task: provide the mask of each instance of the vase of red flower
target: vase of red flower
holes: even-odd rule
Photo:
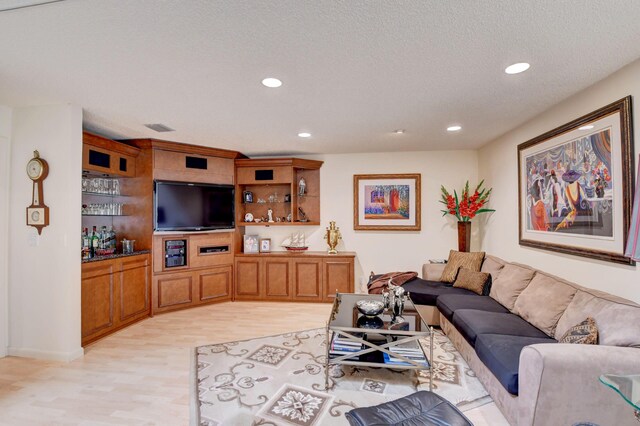
[[[483,189],[484,179],[476,187],[472,194],[470,194],[469,187],[469,182],[467,181],[464,189],[459,197],[456,191],[452,195],[441,185],[442,199],[439,201],[446,206],[446,210],[441,210],[444,217],[448,214],[455,216],[458,220],[458,250],[464,252],[469,251],[470,247],[471,225],[471,221],[477,214],[496,211],[484,207],[488,201],[492,189]]]

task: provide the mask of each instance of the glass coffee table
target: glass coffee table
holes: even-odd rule
[[[393,314],[387,310],[376,316],[365,316],[360,313],[356,305],[360,300],[373,300],[383,302],[383,295],[337,293],[326,329],[327,346],[325,372],[325,390],[329,390],[329,367],[333,364],[400,369],[429,370],[429,391],[433,388],[433,370],[430,363],[433,358],[433,329],[424,322],[408,295],[404,305],[404,309],[400,317],[393,321]],[[418,340],[422,338],[429,338],[429,356],[426,355]]]
[[[602,383],[615,391],[634,409],[634,413],[637,420],[640,421],[640,375],[617,375],[607,374],[605,375],[601,375],[599,379]]]

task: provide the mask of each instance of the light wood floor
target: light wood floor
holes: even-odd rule
[[[324,326],[332,305],[326,304],[229,302],[156,316],[134,325],[87,347],[83,358],[69,363],[63,363],[11,357],[0,359],[0,425],[187,425],[189,420],[189,373],[191,348],[200,345],[258,337]],[[476,425],[508,425],[493,403],[466,413]]]

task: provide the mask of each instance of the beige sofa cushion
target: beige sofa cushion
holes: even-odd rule
[[[440,281],[448,283],[452,283],[455,281],[459,268],[465,268],[475,272],[479,272],[485,255],[485,252],[459,252],[454,250],[450,250],[449,258],[441,277],[440,276]]]
[[[515,302],[513,312],[521,317],[553,338],[558,321],[572,300],[577,290],[569,283],[555,277],[539,272],[537,272],[530,282],[528,286],[524,289]]]
[[[599,334],[599,344],[603,345],[640,347],[640,306],[630,301],[600,292],[582,289],[577,292],[558,322],[555,332],[555,339],[562,337],[571,327],[589,317],[594,318]]]
[[[499,258],[491,255],[486,255],[483,264],[482,262],[481,272],[490,273],[493,283],[496,280],[501,271],[505,267],[506,262]]]
[[[535,270],[527,266],[514,263],[507,263],[502,270],[496,280],[491,286],[490,296],[511,311],[514,312],[514,306],[517,298],[528,285],[536,272]]]

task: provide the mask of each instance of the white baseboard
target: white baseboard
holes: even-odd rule
[[[70,352],[45,351],[34,349],[8,347],[8,355],[11,356],[40,359],[54,361],[69,362],[84,356],[84,351],[82,347]]]

